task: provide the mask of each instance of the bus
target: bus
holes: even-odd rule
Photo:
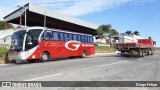
[[[62,30],[57,29],[53,29],[41,27],[30,27],[28,28],[19,30],[13,33],[11,37],[11,43],[9,47],[9,51],[8,56],[9,61],[15,61],[19,63],[20,63],[25,60],[29,61],[30,62],[34,62],[37,60],[39,60],[43,62],[46,61],[48,61],[54,58],[67,57],[73,58],[74,57],[81,57],[83,58],[87,56],[95,54],[95,49],[93,41],[93,36],[88,34],[79,33]]]

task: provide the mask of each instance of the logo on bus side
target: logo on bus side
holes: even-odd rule
[[[80,46],[81,42],[75,41],[69,41],[65,43],[65,48],[67,48],[69,50],[75,51],[73,50],[78,50],[78,49]]]

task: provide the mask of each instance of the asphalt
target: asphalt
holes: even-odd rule
[[[114,54],[116,53],[106,54],[98,54],[84,58],[66,59],[68,58],[62,59],[58,59],[47,62],[26,63],[20,64],[14,64],[14,63],[6,65],[1,65],[0,68],[0,80],[3,81],[160,81],[160,60],[159,55],[160,57],[160,52],[155,52],[155,55],[151,56],[146,56],[142,58],[130,57],[124,57],[120,55]],[[142,88],[139,90],[143,90]],[[158,89],[155,90],[159,90],[159,87]],[[129,90],[127,89],[126,89],[124,90]]]

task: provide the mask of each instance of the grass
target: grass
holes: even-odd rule
[[[8,51],[8,49],[4,47],[0,47],[0,54],[6,54]]]
[[[160,47],[155,47],[156,52],[157,51],[160,51]]]
[[[95,52],[98,53],[106,53],[115,52],[116,50],[114,48],[106,46],[95,46]]]
[[[4,47],[0,47],[0,64],[5,62],[5,57],[8,51],[8,49]]]

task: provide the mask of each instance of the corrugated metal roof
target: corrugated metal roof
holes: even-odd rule
[[[78,25],[86,27],[93,29],[97,29],[98,27],[97,25],[84,21],[76,18],[70,17],[72,16],[65,15],[61,13],[51,10],[49,10],[45,8],[39,6],[29,3],[24,6],[27,10],[28,10],[32,12],[37,13],[43,15],[45,15],[49,17],[58,19],[64,21],[72,23]],[[4,18],[5,21],[13,20],[14,19],[21,16],[24,12],[26,10],[23,8],[19,8],[19,9],[10,14],[5,17]]]

